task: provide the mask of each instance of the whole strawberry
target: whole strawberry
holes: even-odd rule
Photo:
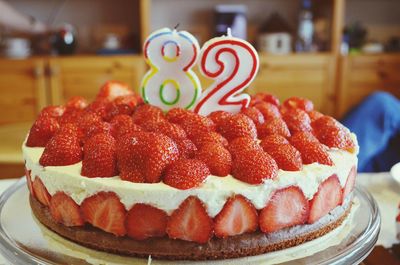
[[[133,123],[133,121],[131,117],[127,115],[123,114],[121,114],[114,117],[113,118],[110,123],[111,127],[111,133],[114,138],[117,139],[127,133],[140,131],[142,130],[140,126]]]
[[[39,162],[42,166],[62,166],[74,164],[82,160],[82,151],[79,140],[78,135],[78,130],[76,125],[71,124],[67,124],[58,131],[49,141],[46,145]]]
[[[243,137],[256,138],[257,136],[257,132],[256,127],[254,123],[250,118],[243,114],[239,113],[227,118],[219,124],[217,124],[218,130],[229,142],[239,137]]]
[[[242,113],[249,117],[254,122],[256,126],[260,126],[260,125],[264,124],[265,120],[263,115],[257,108],[253,107],[250,107],[243,110],[242,109]]]
[[[281,116],[279,109],[276,105],[264,101],[256,104],[253,106],[256,108],[263,114],[265,121],[267,121],[270,119],[276,118],[280,118]]]
[[[307,132],[298,132],[290,138],[290,142],[296,149],[300,151],[303,163],[306,164],[318,163],[328,165],[334,165],[327,151],[327,148],[320,143],[311,133]]]
[[[199,160],[195,159],[179,159],[167,167],[164,178],[164,183],[175,188],[183,190],[192,188],[200,186],[204,181],[210,173],[209,169],[205,163]]]
[[[271,119],[257,127],[258,136],[261,140],[262,139],[269,135],[278,134],[283,136],[284,137],[290,137],[290,133],[289,129],[283,119],[279,118],[271,118]]]
[[[262,151],[262,149],[257,140],[249,137],[238,137],[229,143],[228,149],[232,156],[232,158],[238,157],[239,156],[243,153],[255,151],[260,150],[258,151]]]
[[[216,143],[209,143],[202,146],[197,152],[195,157],[203,162],[207,165],[210,170],[211,174],[218,176],[226,176],[231,173],[232,161],[231,155],[225,147],[220,144]]]
[[[300,109],[304,111],[309,112],[313,110],[314,106],[312,102],[312,101],[309,100],[304,98],[296,97],[291,97],[289,98],[283,102],[282,106],[285,108],[289,109],[296,108]]]
[[[97,134],[90,138],[85,144],[83,148],[83,159],[82,164],[81,175],[89,177],[111,177],[117,175],[116,158],[116,143],[114,138],[108,134]]]
[[[111,101],[121,96],[130,95],[134,92],[130,90],[128,85],[124,83],[116,81],[108,81],[101,87],[96,99],[105,99],[109,101]]]
[[[247,183],[252,184],[261,184],[264,180],[269,179],[274,179],[277,175],[278,167],[276,163],[270,155],[265,152],[261,150],[253,150],[255,151],[242,152],[240,156],[236,156],[233,161],[232,168],[232,174],[235,178]]]
[[[147,104],[143,104],[143,105],[138,106],[135,110],[132,116],[133,120],[134,123],[147,129],[147,126],[150,126],[155,123],[162,122],[160,121],[165,121],[165,118],[162,110],[158,107]]]
[[[56,118],[51,117],[46,115],[42,115],[44,116],[39,116],[35,122],[32,126],[30,130],[26,145],[30,147],[42,147],[46,146],[47,143],[53,136],[59,128],[59,124]]]
[[[294,133],[303,131],[310,132],[312,131],[311,122],[311,121],[307,113],[301,109],[297,108],[287,109],[283,114],[283,120],[286,122],[287,126],[292,134]]]
[[[211,143],[216,143],[221,144],[226,147],[228,145],[228,141],[222,135],[217,132],[213,131],[201,131],[203,132],[199,132],[196,134],[191,136],[191,139],[195,145],[199,148],[206,144]]]

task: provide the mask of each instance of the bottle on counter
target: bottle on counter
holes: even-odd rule
[[[311,0],[303,0],[302,2],[302,6],[300,11],[298,28],[297,33],[297,37],[295,45],[295,48],[296,52],[310,52],[314,50],[313,45],[313,34],[314,30],[313,25],[313,15],[311,9]]]

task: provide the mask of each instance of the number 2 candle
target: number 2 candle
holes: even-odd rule
[[[215,81],[203,93],[199,101],[195,107],[194,111],[202,115],[207,115],[214,111],[221,110],[235,113],[248,106],[250,102],[250,96],[242,92],[252,81],[256,75],[259,67],[259,59],[257,53],[250,43],[238,38],[232,37],[228,28],[228,34],[225,36],[214,38],[206,42],[201,50],[199,65],[202,74],[207,77]]]
[[[201,94],[201,85],[197,76],[192,72],[191,68],[197,61],[200,49],[197,40],[189,33],[185,31],[179,31],[163,28],[151,34],[147,39],[144,45],[144,54],[146,63],[151,67],[142,80],[141,89],[141,93],[145,102],[159,107],[165,111],[175,107],[190,109],[195,105]]]

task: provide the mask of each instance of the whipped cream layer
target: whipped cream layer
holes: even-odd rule
[[[27,147],[24,143],[22,148],[26,166],[31,172],[32,181],[36,176],[40,178],[50,194],[54,195],[57,191],[62,191],[69,195],[79,206],[84,199],[102,191],[111,191],[117,194],[127,210],[137,203],[146,203],[163,210],[170,214],[189,196],[194,195],[201,199],[207,208],[208,214],[212,217],[216,216],[220,211],[228,198],[235,194],[240,194],[249,199],[258,210],[264,208],[270,197],[276,190],[290,186],[298,186],[303,192],[307,199],[312,199],[318,188],[319,184],[333,174],[337,175],[342,187],[344,187],[349,173],[352,167],[357,165],[357,151],[353,153],[336,149],[330,149],[329,154],[335,166],[322,165],[317,163],[304,165],[302,171],[289,171],[279,170],[276,178],[272,180],[269,179],[258,185],[249,184],[236,179],[231,176],[221,177],[210,175],[200,187],[184,190],[177,189],[161,182],[152,184],[144,183],[137,183],[121,180],[119,176],[108,178],[88,178],[80,175],[82,163],[66,166],[52,166],[44,167],[39,164],[39,160],[45,148],[35,147]]]

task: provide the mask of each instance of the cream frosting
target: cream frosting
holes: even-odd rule
[[[162,182],[153,184],[141,183],[134,183],[122,180],[117,176],[109,178],[88,178],[80,175],[82,163],[66,166],[52,166],[44,167],[39,164],[39,160],[45,148],[35,147],[27,147],[24,143],[22,148],[26,166],[31,172],[32,179],[39,177],[51,195],[59,191],[65,191],[79,206],[84,199],[101,191],[111,191],[117,194],[127,210],[137,203],[144,203],[152,205],[165,211],[169,214],[174,210],[189,196],[193,195],[198,197],[205,205],[210,216],[214,217],[219,213],[228,198],[235,194],[240,194],[249,199],[257,209],[263,209],[274,191],[290,186],[298,186],[303,192],[307,199],[312,199],[318,188],[319,184],[333,174],[337,175],[341,186],[344,187],[349,173],[352,167],[357,165],[357,150],[353,153],[332,148],[328,152],[335,166],[329,166],[316,163],[305,165],[301,171],[289,171],[279,170],[276,178],[272,180],[269,179],[258,185],[252,185],[238,180],[231,176],[221,177],[210,175],[200,187],[184,190],[180,190],[167,185]],[[354,139],[356,143],[355,135],[353,135]]]

